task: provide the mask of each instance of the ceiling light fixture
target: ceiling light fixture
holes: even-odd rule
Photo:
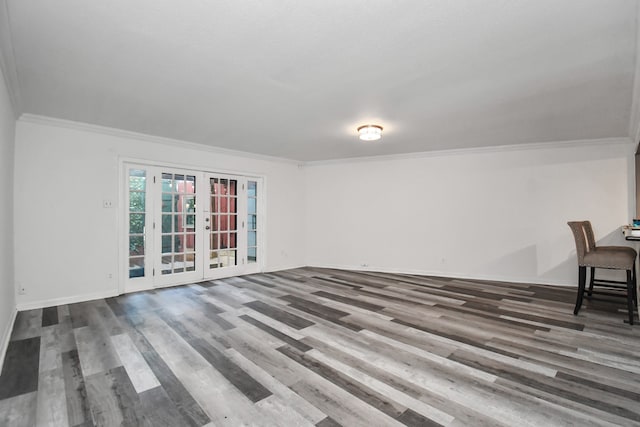
[[[383,128],[381,126],[369,124],[370,125],[364,125],[357,128],[359,135],[359,139],[366,141],[374,141],[380,139],[382,132]]]

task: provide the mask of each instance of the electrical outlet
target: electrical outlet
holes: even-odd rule
[[[112,208],[113,206],[113,202],[111,200],[105,199],[103,201],[103,208]]]
[[[107,273],[106,277],[108,278],[106,279],[113,279],[113,274],[111,273]]]

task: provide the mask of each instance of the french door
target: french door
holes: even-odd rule
[[[125,164],[126,176],[127,269],[124,291],[129,291],[194,282],[261,271],[259,227],[261,223],[259,206],[262,183],[260,178],[133,164]]]

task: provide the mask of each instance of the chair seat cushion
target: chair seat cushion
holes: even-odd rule
[[[632,270],[637,254],[636,250],[632,248],[624,246],[600,246],[585,254],[584,259],[584,266],[602,268],[619,269]]]

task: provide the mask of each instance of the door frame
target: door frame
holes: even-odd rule
[[[204,175],[211,174],[241,176],[247,179],[255,179],[261,184],[258,188],[257,208],[260,227],[256,230],[259,243],[257,250],[257,265],[255,272],[265,272],[267,248],[266,231],[268,222],[266,207],[267,179],[265,175],[249,172],[199,165],[169,162],[118,156],[118,187],[117,224],[118,242],[117,265],[117,286],[118,294],[122,294],[188,284],[195,282],[191,280],[178,281],[164,285],[154,285],[152,280],[145,281],[141,286],[125,287],[126,282],[129,278],[128,259],[129,252],[127,207],[128,189],[128,182],[127,167],[133,165],[144,167],[163,168],[195,171]]]

